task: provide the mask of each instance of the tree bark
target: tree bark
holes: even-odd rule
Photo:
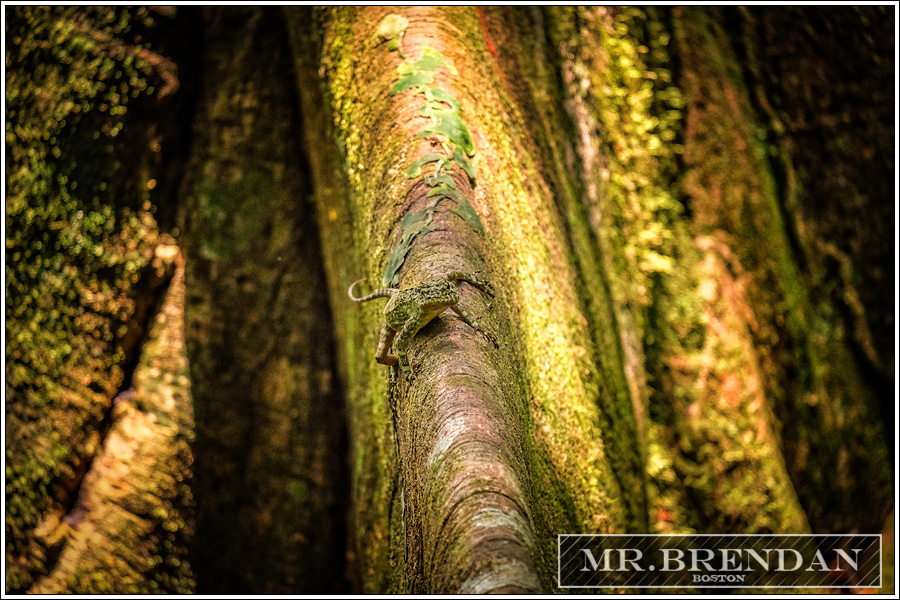
[[[197,420],[196,462],[197,536],[191,553],[201,593],[335,593],[345,589],[346,436],[340,384],[335,372],[330,313],[326,296],[319,244],[308,200],[309,180],[299,142],[300,123],[286,31],[280,12],[270,9],[209,7],[202,10],[199,79],[186,176],[182,184],[179,218],[191,290],[185,311]]]
[[[854,349],[843,349],[844,328],[861,325],[835,315],[827,302],[810,302],[820,285],[796,259],[795,232],[812,221],[777,183],[769,152],[793,158],[779,138],[760,145],[752,128],[774,126],[756,114],[731,40],[756,17],[747,12],[574,9],[347,9],[306,12],[289,10],[303,108],[322,128],[306,131],[330,291],[346,361],[352,452],[360,461],[353,477],[357,546],[368,588],[439,592],[496,589],[552,588],[552,552],[541,541],[561,531],[770,532],[843,531],[854,525],[879,531],[892,500],[876,397],[851,391],[878,388],[880,382],[863,380]],[[485,227],[484,238],[456,216],[435,211],[435,229],[415,239],[399,272],[400,288],[448,270],[482,270],[499,290],[489,310],[476,292],[469,300],[502,342],[498,351],[453,318],[443,317],[417,334],[410,355],[421,377],[394,385],[372,359],[381,317],[373,308],[352,306],[344,296],[348,284],[367,274],[373,286],[409,233],[403,219],[425,208],[427,187],[407,174],[410,163],[439,147],[417,137],[427,126],[421,93],[391,94],[401,57],[377,31],[389,12],[409,21],[399,46],[412,65],[432,47],[457,68],[437,71],[432,85],[455,98],[474,141],[476,180],[457,179]],[[488,513],[505,516],[492,522],[495,544],[481,543],[479,525]],[[808,455],[836,451],[813,467]],[[849,501],[864,493],[880,508]],[[837,337],[815,338],[809,331],[824,328]],[[845,294],[858,297],[844,276]],[[863,420],[836,417],[846,410]]]
[[[149,97],[171,75],[171,64],[139,47],[135,36],[153,20],[145,8],[133,12],[107,7],[22,7],[9,16],[7,56],[7,237],[6,588],[8,592],[131,593],[190,592],[194,579],[185,556],[193,518],[190,487],[193,417],[182,336],[183,280],[179,249],[153,218],[165,186],[155,186],[169,154],[161,151],[163,142],[177,144],[177,134],[158,119],[158,113],[179,114],[173,97]]]
[[[387,372],[372,361],[381,319],[376,307],[351,305],[345,296],[348,285],[366,273],[374,284],[401,233],[399,221],[426,206],[426,186],[406,176],[410,163],[435,147],[414,138],[423,130],[419,99],[411,93],[390,95],[399,58],[374,31],[390,10],[372,9],[319,12],[314,17],[288,10],[300,65],[299,86],[305,114],[315,114],[318,65],[302,44],[315,40],[303,25],[316,22],[321,33],[326,99],[319,130],[306,129],[315,189],[332,187],[316,197],[332,303],[338,322],[349,323],[340,343],[346,354],[352,452],[360,462],[354,474],[357,546],[369,590],[388,588],[399,591],[536,591],[546,587],[554,567],[553,549],[535,542],[554,531],[618,529],[626,524],[628,515],[611,500],[624,498],[600,440],[599,403],[588,331],[577,309],[574,279],[561,226],[548,189],[528,153],[529,143],[513,125],[517,117],[502,101],[496,68],[487,50],[477,12],[470,10],[409,9],[399,12],[410,21],[400,49],[415,60],[430,46],[454,65],[460,76],[438,70],[434,85],[457,100],[476,149],[474,186],[458,168],[451,174],[484,223],[484,238],[457,215],[436,211],[437,229],[413,244],[400,275],[400,287],[453,270],[480,272],[497,287],[497,296],[489,307],[482,295],[463,289],[461,303],[500,339],[499,349],[460,322],[442,317],[418,332],[412,344],[409,357],[419,375],[412,384],[389,385]],[[331,124],[343,148],[343,157],[328,154]],[[333,181],[345,171],[347,186],[333,190]]]
[[[881,8],[390,7],[141,9],[18,7],[7,28],[7,592],[524,593],[558,590],[556,539],[560,533],[877,533],[892,528],[894,419],[893,204],[893,16]],[[457,280],[462,315],[447,310],[414,333],[406,355],[415,377],[374,360],[385,320],[381,302],[352,303],[346,290],[406,289],[451,272],[477,274],[492,290]],[[398,333],[392,352],[407,349]]]

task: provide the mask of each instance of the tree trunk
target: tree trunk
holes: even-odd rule
[[[7,592],[310,592],[511,593],[556,591],[558,533],[876,533],[892,527],[894,418],[893,207],[893,13],[874,7],[822,10],[786,8],[406,7],[102,9],[21,7],[7,28]],[[348,290],[408,289],[458,271],[459,306],[392,338],[398,366],[376,363],[376,349],[421,308],[350,301]]]
[[[177,132],[159,119],[159,113],[177,115],[180,107],[173,94],[174,64],[137,43],[153,18],[146,9],[128,11],[106,7],[18,7],[7,24],[7,234],[6,588],[8,592],[130,593],[189,592],[194,586],[185,548],[193,527],[190,479],[193,417],[183,335],[184,273],[179,249],[153,217],[166,185],[156,185],[171,153],[160,151],[164,142],[178,144]]]
[[[318,236],[310,225],[312,208],[307,201],[309,181],[297,131],[300,125],[286,32],[280,12],[258,8],[208,8],[202,11],[203,46],[199,53],[199,79],[191,137],[193,142],[182,190],[179,218],[191,286],[186,315],[197,422],[196,460],[197,536],[191,553],[201,593],[291,593],[300,584],[307,593],[332,593],[344,590],[346,439],[340,384],[335,372],[331,336],[332,322],[324,287]]]
[[[891,503],[889,461],[878,421],[880,380],[865,380],[865,371],[888,363],[855,350],[853,337],[872,348],[865,310],[885,312],[885,306],[855,300],[854,275],[806,274],[804,264],[847,251],[813,250],[815,219],[797,204],[797,190],[776,180],[792,164],[787,140],[765,131],[778,125],[755,113],[767,90],[749,94],[734,45],[753,53],[758,18],[756,12],[575,9],[370,9],[289,11],[303,108],[321,127],[306,131],[331,296],[346,357],[352,452],[361,461],[354,477],[357,546],[371,590],[450,591],[553,587],[553,546],[539,542],[559,532],[659,531],[782,532],[880,530]],[[393,257],[413,238],[399,273],[400,288],[450,270],[481,271],[496,285],[497,297],[489,308],[480,294],[462,295],[502,341],[498,350],[451,316],[420,330],[409,356],[420,376],[412,384],[387,382],[388,374],[371,359],[382,317],[373,308],[351,305],[344,294],[350,282],[366,276],[375,288],[389,282]],[[453,178],[474,207],[485,234],[451,211],[435,209],[432,226],[415,234],[415,215],[428,206],[428,181],[406,173],[417,158],[440,150],[441,136],[419,137],[429,126],[426,94],[404,88],[401,51],[411,65],[430,52],[456,67],[437,69],[427,87],[453,96],[474,143],[474,179],[454,167]],[[844,320],[820,289],[836,285],[856,308]],[[409,21],[396,51],[391,50],[389,22],[389,12]],[[768,13],[770,28],[787,27],[791,17]],[[382,429],[394,410],[396,447]],[[879,509],[851,500],[865,494]],[[748,60],[748,76],[766,66]]]

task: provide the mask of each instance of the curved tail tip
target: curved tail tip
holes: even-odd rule
[[[366,280],[365,278],[361,278],[350,285],[347,292],[350,299],[358,302],[361,298],[354,296],[353,291],[356,285]]]

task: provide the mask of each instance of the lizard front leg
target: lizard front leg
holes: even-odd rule
[[[402,370],[406,374],[408,382],[416,377],[412,369],[408,359],[407,351],[412,338],[425,323],[422,322],[423,312],[419,310],[409,316],[408,320],[404,324],[396,338],[396,348]]]
[[[376,352],[376,361],[380,364],[388,365],[392,367],[398,365],[398,358],[390,354],[391,346],[397,332],[386,324],[383,324]]]
[[[454,312],[465,322],[472,328],[481,332],[497,347],[500,347],[496,339],[492,334],[481,327],[475,320],[471,318],[465,310],[461,309],[458,305],[455,304],[448,307]]]
[[[446,278],[451,281],[462,280],[476,287],[492,297],[494,296],[494,290],[493,286],[490,282],[480,279],[477,275],[477,273],[466,273],[459,271],[454,271],[446,275]]]

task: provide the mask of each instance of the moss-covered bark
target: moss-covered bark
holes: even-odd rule
[[[880,532],[890,521],[894,376],[892,270],[893,98],[885,90],[893,72],[893,19],[878,6],[837,10],[559,7],[395,7],[137,9],[20,7],[11,12],[7,34],[7,590],[57,592],[193,591],[224,592],[555,592],[557,533]],[[373,360],[384,316],[378,302],[352,304],[347,288],[409,287],[451,271],[475,272],[493,284],[495,294],[459,281],[460,306],[482,326],[479,332],[448,311],[421,328],[408,348],[413,380]],[[149,19],[171,18],[168,38],[181,40],[176,62],[159,50]],[[187,443],[194,437],[190,395],[196,404],[195,466]]]
[[[186,309],[187,333],[197,419],[195,496],[198,504],[197,538],[192,550],[200,591],[210,593],[334,592],[344,590],[344,475],[346,471],[344,412],[334,365],[331,322],[316,230],[308,200],[309,181],[299,143],[299,119],[286,33],[280,11],[263,8],[209,8],[203,10],[200,67],[192,140],[179,219],[187,260],[188,293]]]
[[[690,11],[676,16],[684,88],[689,107],[686,120],[683,188],[693,213],[694,228],[707,247],[731,263],[732,275],[745,281],[739,302],[748,315],[743,319],[756,364],[753,386],[738,386],[744,390],[757,389],[768,398],[769,409],[779,418],[777,430],[787,465],[814,531],[880,530],[892,501],[888,452],[881,420],[886,373],[880,373],[859,348],[860,338],[871,339],[863,314],[843,310],[845,301],[863,310],[851,260],[839,246],[856,245],[865,234],[856,229],[856,238],[831,237],[825,229],[834,225],[828,211],[811,218],[799,201],[808,180],[794,167],[806,160],[797,148],[774,134],[768,138],[768,115],[758,116],[753,109],[744,74],[718,12]],[[823,56],[810,65],[798,64],[785,86],[809,70],[812,75],[830,59]],[[744,50],[752,57],[764,51],[759,41],[746,39]],[[826,275],[835,253],[846,272]],[[871,245],[882,246],[877,229],[872,229]],[[879,299],[869,304],[885,320]],[[876,112],[884,100],[874,97],[871,105]],[[819,135],[828,135],[828,129],[809,125]],[[875,136],[874,144],[890,133],[887,128]],[[874,201],[876,213],[887,210],[881,202]],[[860,63],[867,63],[871,54],[860,54]],[[794,127],[803,121],[797,114]]]
[[[620,398],[617,411],[606,409],[608,428],[614,430],[620,456],[637,457],[631,472],[648,474],[647,500],[635,493],[640,518],[659,532],[688,531],[697,527],[790,530],[804,527],[771,427],[771,415],[758,391],[755,357],[749,351],[740,310],[741,297],[727,273],[697,255],[679,198],[675,167],[681,147],[676,143],[685,103],[672,73],[672,26],[664,12],[653,9],[595,9],[548,10],[546,20],[561,57],[555,64],[564,85],[564,97],[555,105],[567,108],[571,138],[581,164],[572,177],[560,168],[556,180],[561,190],[577,190],[556,194],[565,200],[574,255],[581,257],[581,275],[593,305],[590,322],[608,375],[609,386]],[[543,127],[548,148],[564,147],[563,127]],[[545,124],[561,122],[549,109],[531,101]],[[620,466],[617,472],[625,487],[636,492],[635,477]],[[547,96],[547,76],[531,76],[532,89]],[[682,374],[672,379],[670,367],[677,363]]]
[[[526,509],[520,541],[565,531],[808,531],[806,495],[822,478],[795,465],[791,431],[844,431],[833,446],[854,455],[833,458],[844,465],[869,463],[871,490],[882,506],[890,487],[881,475],[888,464],[870,400],[851,401],[839,390],[866,385],[847,363],[855,349],[839,350],[841,337],[811,343],[813,286],[794,250],[782,198],[763,147],[753,137],[760,124],[726,31],[735,26],[731,13],[626,9],[393,10],[410,22],[398,44],[411,65],[431,46],[454,64],[459,76],[440,72],[432,84],[454,96],[474,141],[477,178],[465,191],[484,225],[484,240],[457,220],[436,211],[435,230],[415,238],[399,272],[402,287],[449,267],[483,268],[501,291],[485,321],[501,333],[504,351],[492,352],[477,336],[456,338],[452,319],[424,328],[410,356],[425,375],[412,386],[392,385],[371,359],[381,318],[373,308],[348,306],[344,289],[365,274],[374,285],[405,230],[403,216],[423,209],[422,188],[405,175],[411,160],[437,148],[414,138],[428,123],[414,111],[425,101],[415,94],[392,95],[398,57],[377,30],[388,10],[289,11],[304,111],[326,123],[321,132],[308,132],[327,269],[346,363],[351,423],[355,529],[364,582],[370,589],[459,590],[457,549],[472,543],[479,512],[454,509],[465,493],[441,495],[461,472],[504,494],[508,478],[479,464],[478,440],[459,466],[445,450],[441,424],[453,413],[461,433],[486,418],[505,453],[514,456],[515,506]],[[819,417],[786,427],[798,414],[784,400],[809,384],[800,363],[842,375],[817,384],[821,393],[844,398]],[[551,548],[535,543],[535,571],[548,588]],[[844,501],[841,514],[870,530],[885,514],[862,518]],[[449,365],[468,375],[442,379]],[[476,375],[489,383],[487,391],[466,378]],[[844,403],[859,419],[838,416]],[[444,514],[441,528],[431,525],[431,516]],[[827,459],[817,469],[841,468]],[[505,394],[490,393],[496,380]],[[879,449],[865,456],[865,443]]]
[[[56,515],[38,525],[38,535],[46,540],[52,538],[62,544],[48,576],[38,579],[28,592],[46,594],[73,593],[154,593],[165,591],[184,593],[193,592],[193,576],[187,558],[187,546],[193,532],[193,496],[188,483],[192,466],[193,416],[184,333],[184,264],[178,248],[170,242],[158,245],[152,267],[168,284],[159,311],[154,317],[130,387],[116,396],[110,409],[108,431],[101,429],[98,452],[92,459],[73,505],[59,522]]]
[[[415,242],[400,273],[402,287],[445,270],[482,270],[499,291],[490,309],[474,294],[463,294],[463,304],[502,339],[498,350],[446,317],[419,332],[410,356],[420,376],[413,385],[388,386],[387,373],[372,361],[380,319],[376,308],[349,306],[344,289],[362,274],[380,274],[396,240],[403,215],[421,209],[423,188],[406,176],[407,166],[431,146],[414,138],[428,123],[416,115],[421,102],[413,94],[391,96],[398,59],[375,29],[388,10],[344,10],[316,13],[324,70],[325,115],[342,144],[343,156],[312,162],[316,186],[333,186],[335,170],[348,181],[343,196],[317,198],[337,320],[353,324],[346,334],[352,451],[359,462],[353,478],[358,542],[365,581],[373,590],[386,588],[386,576],[396,585],[401,572],[386,572],[392,557],[404,557],[407,589],[436,591],[551,588],[555,548],[543,542],[560,531],[621,531],[630,520],[647,520],[641,505],[641,486],[624,492],[610,462],[614,455],[601,428],[601,404],[600,377],[590,331],[578,308],[578,279],[560,215],[548,185],[537,165],[535,145],[521,126],[524,117],[501,82],[505,77],[489,50],[478,10],[400,10],[409,21],[400,49],[416,61],[427,44],[453,63],[459,76],[439,71],[435,84],[455,97],[474,143],[475,184],[464,188],[484,225],[484,238],[454,216],[437,214],[438,229]],[[318,59],[309,56],[299,15],[295,23],[305,111],[316,105]],[[395,465],[390,402],[396,403],[399,473]],[[309,136],[307,147],[325,155],[329,134]],[[638,460],[619,472],[642,478]],[[402,519],[390,520],[390,508],[403,511]],[[624,419],[634,419],[627,399]],[[623,434],[627,444],[635,444],[634,435]],[[483,542],[482,535],[505,544]]]
[[[6,360],[6,537],[7,591],[14,592],[47,588],[85,591],[190,591],[194,580],[182,558],[186,539],[140,536],[135,545],[112,549],[129,565],[109,580],[70,555],[73,547],[112,533],[93,530],[103,518],[90,503],[115,473],[93,474],[112,444],[130,426],[113,401],[131,386],[170,385],[174,399],[160,408],[175,425],[144,432],[142,446],[126,461],[136,480],[117,492],[123,512],[105,524],[124,529],[137,522],[148,535],[156,528],[179,523],[191,495],[180,482],[189,476],[189,455],[183,445],[190,433],[190,409],[185,384],[153,379],[179,376],[179,365],[154,371],[139,385],[133,372],[167,280],[151,264],[161,236],[153,215],[167,129],[156,125],[154,110],[173,109],[166,99],[177,84],[172,63],[138,43],[155,19],[145,10],[19,7],[8,13],[7,34]],[[152,419],[152,406],[161,401],[153,395],[141,409],[125,409],[133,418]],[[135,118],[147,121],[133,127]]]

